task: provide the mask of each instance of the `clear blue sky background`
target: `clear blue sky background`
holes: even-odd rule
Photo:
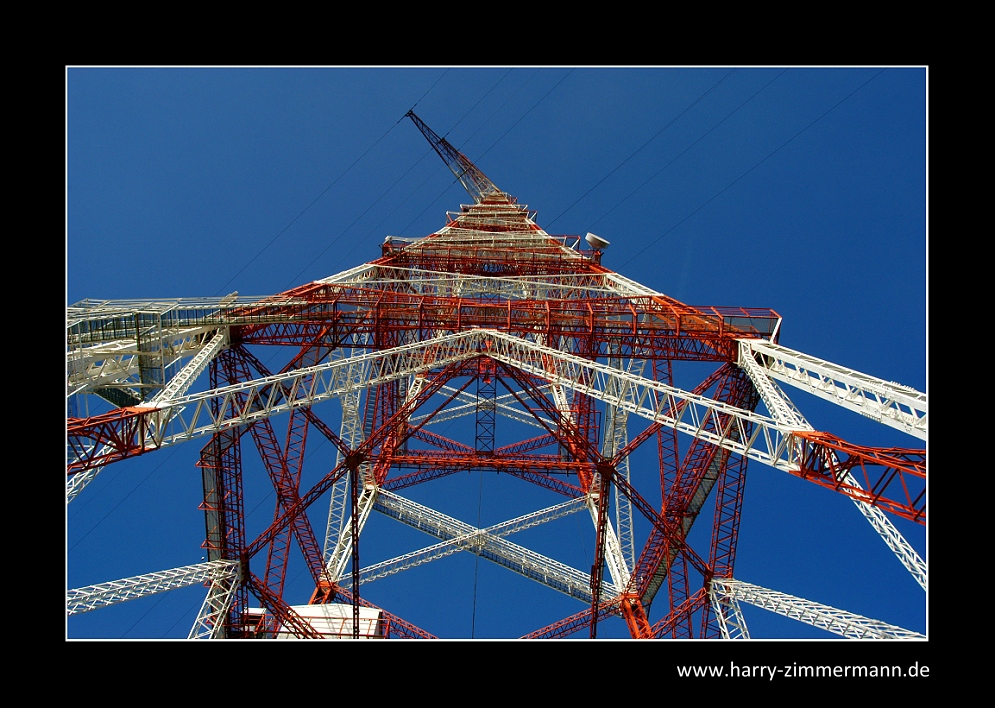
[[[552,234],[596,233],[611,241],[602,264],[687,304],[771,307],[783,316],[782,345],[925,392],[927,373],[927,79],[924,67],[719,67],[689,68],[490,67],[486,68],[69,68],[66,73],[66,300],[272,294],[375,259],[385,235],[420,236],[433,232],[469,197],[404,113],[412,108],[496,183],[538,212],[537,223]],[[928,598],[847,498],[751,462],[735,574],[744,580],[925,633]],[[194,466],[201,444],[195,442],[107,468],[67,509],[67,587],[77,587],[200,561],[204,534],[199,471]],[[582,604],[461,554],[364,587],[363,596],[441,637],[515,637],[583,609]],[[199,587],[83,614],[66,623],[69,638],[184,638],[204,596]],[[527,504],[501,479],[475,473],[451,482],[440,501],[428,489],[405,492],[471,524],[488,525],[556,499]],[[860,444],[922,447],[918,441],[788,388],[809,423]],[[590,566],[594,532],[588,516],[575,515],[547,533],[510,538],[584,569]],[[388,519],[375,515],[360,547],[365,565],[434,542]],[[746,606],[751,631],[758,637],[822,638],[828,635]],[[268,524],[274,500],[261,494],[246,501],[250,524]],[[297,557],[290,601],[307,602],[310,587]],[[926,530],[898,519],[896,525],[925,557]],[[606,623],[599,636],[625,637],[621,624]],[[478,506],[480,490],[497,502]],[[325,509],[312,519],[322,534]]]

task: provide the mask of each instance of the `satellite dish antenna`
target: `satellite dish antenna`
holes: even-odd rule
[[[609,241],[598,236],[588,231],[585,238],[586,242],[595,250],[604,250],[610,245]]]

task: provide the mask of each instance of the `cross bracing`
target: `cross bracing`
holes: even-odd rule
[[[432,420],[436,424],[475,414],[476,406],[476,397],[464,391],[459,391],[449,386],[444,386],[439,390],[442,395],[455,395],[455,400],[466,401],[461,405],[447,407],[444,411],[435,415]],[[515,400],[513,394],[508,393],[495,397],[496,413],[521,423],[535,427],[543,428],[542,424],[537,420],[535,416],[510,403]],[[412,416],[411,423],[419,423],[426,418],[427,414],[419,416]],[[549,386],[541,386],[540,389],[547,389]]]
[[[739,364],[748,374],[773,417],[786,426],[801,430],[813,431],[812,427],[797,408],[770,377],[769,369],[762,367],[751,353],[752,349],[749,342],[742,342]],[[924,590],[927,586],[927,570],[925,562],[886,516],[876,507],[864,500],[852,497],[858,509],[894,553],[899,560],[909,571]],[[848,470],[841,479],[848,486],[855,489],[862,489],[860,484]],[[828,452],[837,466],[838,462],[834,452]],[[922,406],[925,411],[925,396],[922,395]]]
[[[553,520],[582,509],[585,503],[568,502],[484,529],[477,529],[454,518],[395,494],[383,491],[374,508],[381,513],[443,540],[442,543],[363,569],[360,574],[364,581],[382,577],[440,558],[460,550],[466,550],[553,589],[585,602],[591,602],[590,574],[568,567],[564,564],[506,540],[504,536]],[[605,583],[603,592],[608,596],[614,596],[618,592],[614,585]],[[349,587],[349,582],[344,580],[343,585]]]
[[[773,419],[738,409],[554,349],[489,330],[476,330],[403,346],[384,352],[377,352],[180,397],[147,407],[145,429],[160,447],[281,413],[294,407],[309,406],[338,397],[360,385],[367,386],[390,381],[483,354],[514,367],[613,404],[627,412],[697,435],[711,411],[729,414],[732,420],[756,425],[763,432],[742,443],[729,441],[724,435],[702,432],[711,442],[775,467],[790,468],[795,456],[786,441],[792,429],[780,427]],[[620,400],[610,392],[624,385],[633,389],[631,400]],[[218,401],[220,411],[210,411],[207,402]],[[306,378],[313,382],[305,388],[302,383]],[[163,421],[176,421],[172,426],[162,425]],[[166,427],[180,429],[170,435]],[[680,412],[668,415],[667,409]]]
[[[234,586],[213,588],[191,636],[245,636],[249,592],[265,605],[264,614],[298,636],[315,636],[306,618],[281,597],[289,542],[297,540],[316,586],[312,602],[347,601],[358,617],[363,583],[466,549],[586,603],[589,610],[529,636],[550,636],[566,627],[587,627],[594,638],[599,620],[620,615],[633,637],[748,634],[734,597],[716,603],[712,617],[698,582],[731,577],[746,461],[752,460],[847,494],[869,517],[883,518],[882,510],[925,524],[925,451],[860,448],[813,428],[773,382],[774,378],[925,438],[925,396],[776,346],[781,319],[772,309],[689,306],[601,267],[601,251],[584,249],[579,237],[551,236],[537,226],[534,213],[495,187],[456,151],[441,150],[476,202],[447,215],[448,225],[424,238],[385,238],[382,258],[275,296],[80,303],[68,312],[67,385],[70,401],[94,392],[118,407],[103,415],[68,417],[69,479],[82,481],[106,464],[197,438],[208,440],[201,453],[210,557],[255,558],[266,574],[245,571]],[[503,537],[524,523],[523,517],[482,529],[401,498],[395,491],[464,470],[494,470],[584,502],[595,524],[595,561],[589,574],[511,543]],[[372,509],[440,538],[439,544],[361,569],[357,552]],[[272,524],[253,539],[244,525],[241,455],[256,446],[279,498]],[[683,361],[716,364],[727,374],[738,363],[742,395],[709,394],[712,383],[687,391],[676,384],[669,367]],[[335,464],[309,489],[299,481],[309,426],[335,446]],[[713,497],[717,505],[710,549],[692,549],[688,531]],[[495,415],[542,429],[540,435],[503,444],[495,443]],[[304,516],[310,505],[330,496],[324,553]],[[272,374],[248,350],[265,346],[292,347],[296,355]],[[437,424],[475,416],[476,445],[449,438]],[[657,448],[659,469],[630,469],[630,455],[651,439]],[[318,416],[332,399],[341,402],[341,424],[337,435]],[[650,626],[650,604],[661,591],[668,596],[664,617]],[[658,475],[661,496],[648,503],[640,487]],[[212,379],[204,391],[191,386],[206,367]],[[282,415],[291,419],[285,439],[273,427]],[[752,384],[766,404],[769,415],[757,413]],[[431,636],[400,621],[408,636]],[[677,433],[690,447],[678,455]],[[615,527],[608,518],[609,503],[616,505]],[[529,523],[554,513],[540,509]]]

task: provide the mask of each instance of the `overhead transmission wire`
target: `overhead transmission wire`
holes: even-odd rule
[[[785,68],[708,130],[674,157],[656,172],[592,223],[592,228],[624,203],[681,157],[754,99],[786,71]]]
[[[439,192],[438,196],[426,205],[418,214],[414,216],[401,231],[406,231],[442,198],[451,187],[460,182],[455,178],[446,188]],[[508,104],[531,80],[539,70],[535,70],[531,76],[509,96],[501,106],[494,111],[474,133],[473,136]],[[483,98],[463,115],[445,135],[449,135],[453,129],[469,115],[483,99]],[[410,194],[402,203],[403,204],[422,188],[429,180],[434,179],[434,174],[429,174],[419,187]],[[484,97],[494,90],[497,86],[510,72],[510,69],[492,88]],[[425,154],[430,155],[435,151],[430,148]],[[468,142],[464,140],[463,145]]]
[[[372,144],[348,167],[277,234],[215,294],[219,295],[225,291],[238,276],[243,272],[284,233],[312,207],[354,167],[394,130],[404,117],[401,118],[377,140]],[[336,243],[341,239],[343,235],[379,201],[379,197],[351,224],[327,245],[304,269],[288,282],[285,288],[290,288],[297,284],[302,275]],[[432,85],[422,95],[415,104],[425,98],[450,70],[446,69]],[[277,354],[273,354],[266,362],[270,363]],[[380,198],[390,191],[392,185]],[[396,181],[400,181],[403,176]]]
[[[155,602],[150,604],[150,605],[142,615],[135,620],[131,625],[121,636],[122,639],[127,637],[128,634],[151,612],[160,604],[165,597],[165,592],[159,592]],[[172,630],[172,626],[168,629]],[[173,627],[176,624],[175,621]]]
[[[166,458],[156,466],[135,486],[94,524],[67,549],[67,554],[72,551],[81,543],[114,512],[146,482],[150,479],[153,474],[166,464],[176,451],[175,447]],[[165,592],[160,592],[155,602],[150,605],[146,611],[131,624],[129,628],[120,635],[123,640],[148,614],[154,610],[165,597]],[[179,618],[162,636],[171,631],[179,621]],[[197,600],[195,604],[199,605],[201,601]],[[91,495],[91,500],[96,495]],[[67,525],[69,520],[67,516]]]
[[[492,149],[512,130],[534,110],[541,103],[567,78],[573,73],[574,69],[571,69],[541,97],[513,124],[482,153],[477,158],[478,162],[482,158]]]
[[[265,246],[231,279],[218,291],[218,295],[226,289],[236,277],[240,274],[298,220],[336,184],[377,145],[385,139],[389,133],[393,131],[396,126],[401,123],[404,117],[399,120],[365,151],[306,207],[292,220]],[[309,268],[336,242],[389,192],[399,182],[427,156],[432,153],[432,150],[428,150],[425,155],[400,177],[358,217],[344,230],[310,263],[291,281],[289,285],[293,285],[302,274]],[[491,88],[488,92],[483,95],[480,100],[463,115],[456,124],[457,125],[488,95],[497,87],[497,85],[511,72],[510,68]],[[418,105],[434,88],[448,72],[448,68],[423,94],[415,103],[413,107]],[[268,496],[260,500],[247,516],[250,516],[270,497]],[[305,454],[309,455],[314,453],[316,449],[312,448]],[[96,525],[87,532],[88,535],[96,526]],[[302,569],[295,578],[305,571]],[[106,518],[114,509],[103,517]],[[96,524],[99,525],[103,519]],[[82,537],[77,543],[83,540]],[[124,500],[117,505],[119,506]]]
[[[427,183],[435,178],[433,174],[429,174],[423,181],[388,214],[377,224],[370,229],[367,236],[375,232],[409,200],[423,188]],[[406,231],[442,198],[448,189],[459,182],[455,179],[450,185],[440,192],[438,196],[430,202],[401,229],[402,233]],[[510,73],[510,68],[480,99],[461,116],[445,135],[449,135],[455,126],[460,124]],[[434,150],[429,148],[419,160],[393,183],[370,207],[371,208],[382,199],[416,167],[427,157],[433,154]],[[488,118],[483,125],[490,121],[534,76],[537,70]],[[342,259],[348,258],[364,241],[358,240],[349,251],[343,254]],[[368,207],[346,230],[352,227],[369,211]],[[424,97],[412,106],[412,111]]]
[[[447,132],[446,136],[453,131],[469,114],[473,112],[486,97],[491,94],[504,79],[511,73],[512,69],[509,68],[493,86],[478,99],[476,103],[465,112]],[[474,135],[498,112],[519,92],[524,85],[528,83],[535,74],[534,72],[515,92],[511,94],[502,106],[495,111],[475,132]],[[418,101],[411,108],[411,112],[418,105]]]
[[[156,466],[136,485],[121,499],[99,520],[87,531],[81,536],[76,541],[67,551],[72,551],[91,533],[101,524],[147,481],[150,479],[153,474],[166,464],[176,451],[175,446],[166,457]],[[97,496],[91,495],[91,499]],[[82,510],[82,505],[79,510]]]
[[[671,227],[650,242],[618,267],[621,268],[630,263],[705,207],[801,135],[827,115],[834,110],[882,73],[885,69],[881,69],[838,101],[779,146],[768,154],[715,194]],[[654,179],[665,167],[649,178]]]
[[[291,286],[355,225],[423,160],[431,151],[430,149],[390,186],[329,243],[287,286]],[[449,71],[448,68],[422,95],[412,106],[417,106],[435,87]],[[402,116],[374,145],[380,142],[402,122],[406,116]],[[347,258],[358,246],[358,242],[349,251],[342,255],[343,259]],[[388,216],[381,220],[381,224],[400,207],[396,207]]]
[[[679,222],[651,242],[621,266],[625,266],[661,239],[679,226],[689,218],[701,210],[719,196],[737,183],[775,154],[781,150],[848,99],[872,80],[885,70],[882,69],[840,100],[782,144],[721,190],[714,195]],[[669,127],[692,108],[696,105],[730,76],[735,70],[729,72],[725,75],[683,111],[659,131],[600,180],[549,223],[554,223],[569,211],[601,184],[647,146]],[[654,179],[668,167],[733,115],[765,89],[775,80],[784,73],[785,69],[772,79],[715,125],[659,170],[594,222],[595,225],[630,198],[647,184]],[[239,275],[247,267],[281,235],[288,229],[351,169],[391,132],[403,120],[403,116],[379,139],[374,143],[331,184],[279,233],[274,238],[270,243],[266,246],[251,260],[239,271]],[[478,160],[483,157],[491,150],[514,128],[538,106],[556,88],[566,79],[573,70],[570,71],[535,103],[511,126],[482,153],[478,156]],[[318,257],[322,256],[336,241],[377,203],[401,180],[399,179],[376,200],[345,230],[322,251]],[[473,611],[471,622],[471,636],[473,636],[475,629],[476,599],[477,587],[477,562],[480,558],[475,558],[474,588]],[[495,83],[494,87],[489,91],[453,125],[453,129],[487,96],[510,72],[510,70]],[[445,72],[427,92],[414,104],[413,108],[429,93],[445,74]],[[409,173],[413,167],[420,163],[424,159],[424,155],[414,166],[402,175],[401,179]],[[412,220],[409,225],[422,216],[429,207],[428,207]],[[478,529],[480,525],[480,501],[478,498]],[[221,290],[223,290],[235,279],[233,277]],[[316,258],[306,267],[310,267],[318,259]],[[479,493],[482,497],[482,478]],[[482,125],[473,135],[475,135],[484,126]],[[433,202],[438,200],[446,190],[443,190],[442,194]],[[531,76],[525,83],[531,80]],[[432,153],[429,150],[426,155]],[[303,270],[297,277],[303,274]],[[403,201],[407,202],[408,197]]]
[[[634,157],[682,117],[698,104],[736,71],[736,69],[732,69],[723,76],[714,84],[694,101],[627,157],[563,211],[547,225],[551,226],[562,217]]]
[[[480,158],[492,149],[513,129],[526,117],[562,83],[573,70],[572,69],[565,75],[538,100],[513,124],[481,154]],[[473,637],[475,632],[475,622],[478,580],[479,554],[475,554],[474,567],[474,584],[471,623],[471,637]],[[461,116],[445,135],[449,135],[453,129],[463,121],[483,100],[488,95],[495,90],[498,85],[507,77],[511,70],[509,69],[480,99]],[[346,229],[346,231],[354,225],[399,182],[416,166],[429,155],[434,151],[428,150],[423,156],[376,200]],[[504,104],[492,113],[491,118],[488,118],[467,140],[471,138],[505,106],[538,72],[537,69],[505,102]],[[448,187],[441,192],[437,198],[430,203],[417,215],[411,220],[405,230],[411,226],[417,220],[448,191]],[[371,228],[370,233],[374,231],[395,212],[402,205],[409,199],[411,195],[408,196],[389,214],[375,226]],[[482,496],[482,475],[480,481],[480,488],[478,492],[478,520],[477,527],[480,527]],[[412,195],[418,191],[432,176],[428,176],[419,187],[412,192]],[[342,257],[348,257],[357,246],[353,246],[355,247]],[[412,107],[411,111],[418,105],[418,101]],[[452,184],[456,184],[455,180]]]
[[[399,125],[405,116],[401,118],[378,139],[373,143],[351,164],[301,211],[262,248],[234,275],[215,293],[219,295],[227,289],[235,279],[249,267],[254,262],[285,233],[353,168],[395,129]],[[332,240],[326,248],[314,259],[291,281],[290,286],[310,267],[322,256],[354,225],[371,209],[399,182],[416,166],[424,159],[424,156],[410,168],[376,200],[348,227],[339,234],[336,238]],[[148,475],[86,532],[79,538],[69,550],[73,550],[91,533],[104,521],[146,481],[150,478],[152,474],[168,461],[172,453],[150,472]],[[490,150],[516,126],[567,77],[565,76],[555,85],[541,98],[517,121],[502,134],[483,154]],[[510,68],[494,85],[493,87],[478,100],[476,104],[466,111],[453,127],[459,124],[468,114],[474,110],[485,97],[491,93],[510,72]],[[448,72],[448,68],[436,81],[415,103],[413,107],[418,105],[434,88]],[[160,596],[159,600],[128,629],[123,636],[126,636],[158,603],[162,599]],[[265,501],[265,497],[250,511],[250,515]],[[529,82],[536,72],[511,96],[513,97],[523,86]],[[510,101],[511,97],[502,106],[502,108]],[[425,155],[431,154],[432,150],[428,150]],[[475,573],[475,587],[476,585],[476,571]],[[474,614],[475,612],[475,599],[474,601]],[[414,218],[419,218],[421,214]]]
[[[232,283],[240,275],[285,233],[355,166],[394,130],[403,118],[389,129],[377,140],[372,144],[351,164],[305,207],[237,272],[217,291],[216,295],[220,296]],[[433,89],[450,70],[446,69],[433,85],[426,90],[419,101]],[[324,254],[342,235],[342,233],[320,253],[318,257]],[[311,266],[316,261],[312,261],[307,267]]]

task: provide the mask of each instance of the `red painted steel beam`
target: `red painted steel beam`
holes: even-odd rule
[[[158,448],[148,430],[157,409],[138,406],[120,408],[105,414],[84,418],[68,418],[67,423],[67,443],[76,459],[67,465],[67,475],[72,476],[80,472],[128,458],[137,456]]]
[[[652,630],[655,637],[660,638],[673,633],[675,624],[682,621],[687,616],[699,611],[708,604],[709,600],[707,590],[700,588],[683,603],[672,611],[665,617],[652,625]]]
[[[924,525],[926,521],[926,449],[860,446],[847,442],[829,432],[799,431],[793,434],[815,444],[808,447],[795,475],[880,508],[885,511]],[[864,488],[860,489],[843,481],[848,471]]]
[[[598,616],[597,609],[600,604],[605,561],[606,534],[609,514],[608,504],[611,476],[615,471],[609,467],[599,467],[599,479],[597,521],[597,528],[594,558],[590,578],[590,585],[592,593],[590,638],[595,639],[597,635]]]
[[[706,580],[712,576],[712,568],[699,558],[690,555],[685,541],[684,520],[688,513],[697,514],[699,510],[690,510],[691,500],[700,495],[707,496],[718,476],[722,474],[729,457],[729,453],[699,439],[694,439],[683,463],[671,480],[661,469],[663,485],[663,516],[665,523],[652,529],[633,570],[630,580],[628,591],[651,603],[653,594],[681,550]],[[739,407],[755,405],[755,394],[751,383],[742,371],[730,365],[726,365],[695,389],[702,393],[715,381],[719,384],[713,398]],[[706,429],[713,431],[724,430],[730,417],[713,412],[703,424]],[[669,584],[673,593],[684,594],[687,589],[686,580],[682,577]],[[707,479],[708,486],[704,490],[700,489]]]
[[[223,430],[213,435],[210,442],[202,448],[198,465],[202,472],[204,500],[200,508],[204,511],[206,529],[204,546],[209,560],[227,559],[240,561],[242,573],[235,594],[224,621],[228,637],[242,636],[245,630],[244,621],[248,606],[248,557],[246,545],[240,437],[245,428]],[[225,351],[212,362],[209,374],[210,384],[213,390],[220,385],[238,382],[239,371],[231,354]],[[221,414],[219,402],[214,399],[211,404],[213,414],[217,419]],[[240,395],[242,407],[245,396]]]
[[[420,639],[436,639],[437,637],[409,622],[375,605],[364,599],[356,598],[349,590],[336,585],[335,590],[336,598],[346,603],[352,603],[357,600],[360,606],[379,610],[388,624],[390,631],[397,634],[399,638]]]
[[[310,639],[320,639],[324,637],[313,628],[306,618],[302,617],[288,605],[261,580],[250,573],[247,582],[250,589],[267,611],[274,621],[268,624],[271,631],[275,631],[278,626],[299,638]]]
[[[747,469],[747,459],[738,457],[728,463],[724,475],[720,478],[716,491],[716,502],[710,553],[710,564],[713,570],[713,577],[722,578],[732,578],[736,553]],[[721,633],[710,603],[706,603],[702,616],[700,637],[705,638],[719,638]]]
[[[621,594],[619,598],[619,605],[622,616],[625,620],[630,632],[630,636],[634,639],[653,639],[654,635],[644,608],[639,597],[632,594]]]
[[[554,639],[569,636],[585,628],[589,628],[595,619],[601,621],[609,617],[618,615],[621,611],[617,599],[612,599],[598,604],[597,613],[592,612],[592,608],[587,608],[582,611],[521,637],[521,639]]]
[[[381,335],[386,332],[409,332],[428,340],[437,330],[462,331],[474,328],[494,328],[522,338],[540,331],[550,336],[570,336],[606,345],[609,341],[643,349],[643,355],[692,360],[735,361],[737,354],[736,339],[768,335],[779,316],[771,309],[752,308],[691,307],[665,296],[601,297],[558,300],[510,300],[483,303],[480,299],[423,295],[341,285],[314,285],[283,294],[287,299],[246,312],[236,320],[239,337],[247,343],[301,343],[314,337],[316,322],[326,327],[332,342],[362,333]],[[386,343],[377,340],[376,346],[381,349]]]

